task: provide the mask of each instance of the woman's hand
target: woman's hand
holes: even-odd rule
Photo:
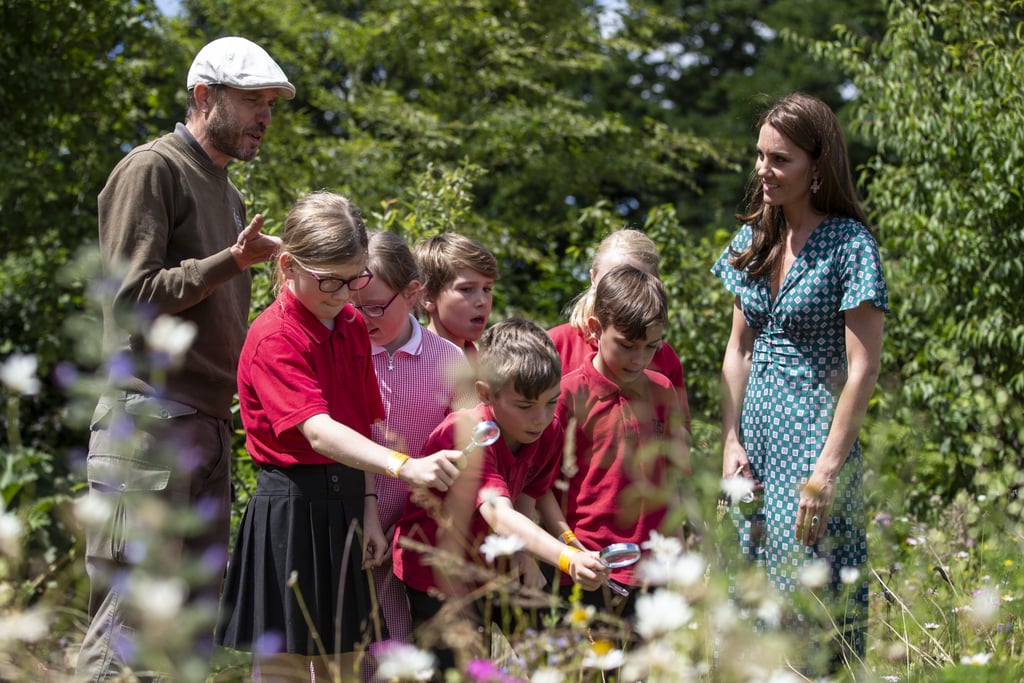
[[[813,473],[811,477],[801,489],[799,506],[797,513],[795,529],[796,537],[798,541],[807,545],[814,545],[827,534],[827,521],[834,502],[836,493],[834,481]]]
[[[723,451],[723,478],[743,477],[753,482],[753,490],[755,493],[763,490],[763,484],[754,478],[748,457],[745,449],[739,443],[727,444]]]

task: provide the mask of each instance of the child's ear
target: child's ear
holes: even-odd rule
[[[600,322],[595,316],[590,316],[587,320],[587,327],[592,339],[599,339],[603,330]]]
[[[407,299],[411,305],[417,304],[417,299],[422,299],[422,285],[420,281],[414,279],[406,285],[403,291],[402,296]]]
[[[479,401],[486,405],[490,405],[493,399],[489,385],[484,380],[476,380],[474,385]]]
[[[429,316],[436,312],[437,308],[432,296],[423,289],[420,294],[420,304],[423,309]]]

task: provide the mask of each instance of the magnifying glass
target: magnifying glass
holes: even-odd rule
[[[458,465],[461,468],[465,466],[469,454],[476,448],[489,446],[496,442],[500,436],[500,429],[497,423],[493,421],[481,421],[474,426],[471,435],[471,440],[462,450]]]
[[[611,569],[621,568],[633,565],[640,560],[642,553],[639,545],[635,543],[624,542],[611,544],[601,549],[599,553],[599,559],[604,566]],[[630,594],[628,588],[610,578],[605,582],[609,588],[621,596],[626,597]]]

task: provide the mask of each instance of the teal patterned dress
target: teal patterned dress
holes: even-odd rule
[[[865,226],[852,218],[828,217],[813,232],[793,264],[773,302],[768,277],[754,278],[730,265],[728,248],[711,270],[740,301],[745,321],[756,334],[750,373],[741,413],[741,437],[755,478],[764,484],[764,491],[753,506],[735,505],[732,511],[742,554],[765,570],[772,585],[785,592],[795,592],[800,586],[800,571],[811,562],[826,561],[832,570],[827,594],[845,632],[848,647],[863,657],[865,647],[863,629],[867,611],[867,549],[862,480],[862,452],[856,441],[838,479],[836,499],[827,523],[827,536],[812,547],[796,542],[794,529],[801,485],[809,478],[828,435],[836,401],[847,376],[844,312],[866,302],[887,313],[888,293],[875,240]],[[734,251],[743,251],[751,243],[752,229],[747,225],[738,232],[731,244]],[[859,580],[844,586],[840,578],[843,567],[859,569]]]

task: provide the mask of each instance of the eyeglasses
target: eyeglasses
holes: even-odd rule
[[[334,293],[339,291],[343,286],[347,286],[350,292],[362,289],[368,285],[374,276],[367,270],[355,277],[346,279],[340,278],[322,276],[306,269],[310,276],[318,282],[319,290],[324,293]]]
[[[373,318],[382,317],[387,309],[397,297],[400,293],[400,291],[396,291],[394,295],[384,304],[372,304],[366,305],[354,304],[354,308],[355,308],[366,317]]]

